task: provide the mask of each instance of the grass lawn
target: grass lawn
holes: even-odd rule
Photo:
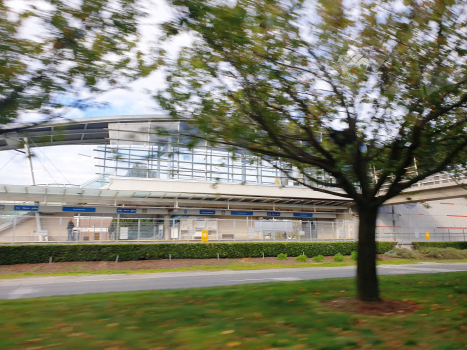
[[[396,313],[381,317],[350,314],[329,310],[322,306],[321,301],[332,298],[354,295],[354,278],[256,284],[211,288],[106,294],[0,301],[0,349],[160,349],[325,349],[329,350],[348,349],[467,349],[467,272],[452,273],[393,276],[380,277],[383,297],[392,299],[413,301],[420,304],[420,308],[415,314],[405,315]]]
[[[19,278],[23,277],[46,276],[61,276],[84,275],[107,274],[125,274],[148,273],[171,272],[192,271],[196,271],[200,270],[205,271],[238,270],[247,270],[260,269],[279,268],[326,267],[333,267],[352,266],[357,264],[346,255],[344,262],[312,262],[308,259],[310,262],[283,265],[278,261],[277,263],[271,262],[264,263],[258,262],[237,262],[225,265],[211,266],[206,266],[202,265],[189,267],[174,268],[142,269],[133,270],[122,268],[106,269],[105,265],[101,269],[93,270],[88,270],[81,268],[74,267],[62,272],[40,273],[32,272],[12,273],[0,274],[0,279]],[[384,265],[391,264],[397,265],[404,264],[416,264],[421,262],[440,263],[458,263],[460,262],[467,263],[467,259],[434,260],[406,259],[396,259],[394,260],[377,261],[377,265],[384,264]]]

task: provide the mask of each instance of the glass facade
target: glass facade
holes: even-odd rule
[[[153,129],[167,125],[173,131],[180,131],[180,123],[138,123],[126,124],[117,123],[113,125],[109,124],[110,145],[100,146],[96,148],[98,164],[100,174],[110,176],[169,179],[177,179],[219,182],[258,184],[299,185],[299,183],[291,180],[280,170],[283,164],[279,161],[266,161],[245,152],[231,152],[225,149],[209,147],[205,142],[192,148],[187,147],[188,141],[178,136],[159,136]],[[321,180],[330,181],[330,177],[325,174],[320,174],[318,170],[309,169],[313,176]],[[302,181],[308,181],[297,171],[292,169],[291,173],[293,177]]]
[[[212,181],[242,183],[275,184],[286,184],[286,176],[267,162],[245,153],[234,153],[224,150],[205,147],[198,147],[191,149],[178,145],[157,145],[145,146],[130,145],[120,146],[101,146],[96,149],[97,153],[98,165],[101,174],[128,177],[171,179],[181,179],[205,181]]]

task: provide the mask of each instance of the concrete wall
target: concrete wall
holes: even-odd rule
[[[382,235],[389,235],[395,232],[396,233],[406,234],[408,238],[424,238],[427,232],[438,235],[445,235],[446,240],[449,240],[449,235],[454,234],[457,238],[461,239],[464,233],[467,240],[467,198],[452,199],[428,202],[424,203],[410,203],[391,206],[384,206],[380,208],[377,223],[377,232]]]

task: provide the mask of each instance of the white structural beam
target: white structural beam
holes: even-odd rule
[[[135,178],[113,177],[111,183],[106,186],[106,189],[130,190],[137,191],[150,191],[157,192],[162,190],[167,192],[193,194],[206,194],[219,195],[217,194],[247,197],[262,197],[266,200],[273,198],[284,200],[292,199],[313,200],[346,202],[350,203],[353,201],[337,195],[333,195],[297,186],[289,186],[246,184],[228,183],[202,182],[191,180],[172,180],[148,178]]]

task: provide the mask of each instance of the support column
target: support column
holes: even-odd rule
[[[99,233],[100,231],[99,235],[99,239],[102,244],[103,228],[103,217],[101,217],[100,228]],[[108,241],[108,238],[107,239]]]
[[[24,138],[24,147],[26,155],[28,159],[30,175],[31,181],[33,186],[34,185],[35,187],[35,178],[34,178],[32,162],[30,150],[28,144],[28,140],[25,136]]]
[[[165,240],[169,240],[170,238],[170,216],[171,215],[168,214],[164,215],[164,238]]]
[[[24,146],[26,155],[28,159],[29,165],[30,174],[32,185],[35,186],[35,181],[32,162],[31,155],[28,143],[28,139],[24,136]],[[38,233],[42,230],[42,227],[39,212],[35,212],[35,215]],[[39,202],[35,202],[35,204],[39,205]]]
[[[17,217],[15,216],[13,220],[13,229],[12,238],[12,242],[11,242],[12,244],[15,243],[15,237],[16,227],[17,221]]]
[[[60,238],[60,236],[62,233],[62,227],[63,217],[60,217],[59,224],[58,238],[59,236]],[[58,240],[60,240],[59,238]]]
[[[141,219],[138,219],[137,235],[137,240],[139,243],[140,239],[140,233],[141,223]]]
[[[115,240],[118,242],[120,234],[120,214],[117,214],[117,228],[115,234],[116,235]]]

